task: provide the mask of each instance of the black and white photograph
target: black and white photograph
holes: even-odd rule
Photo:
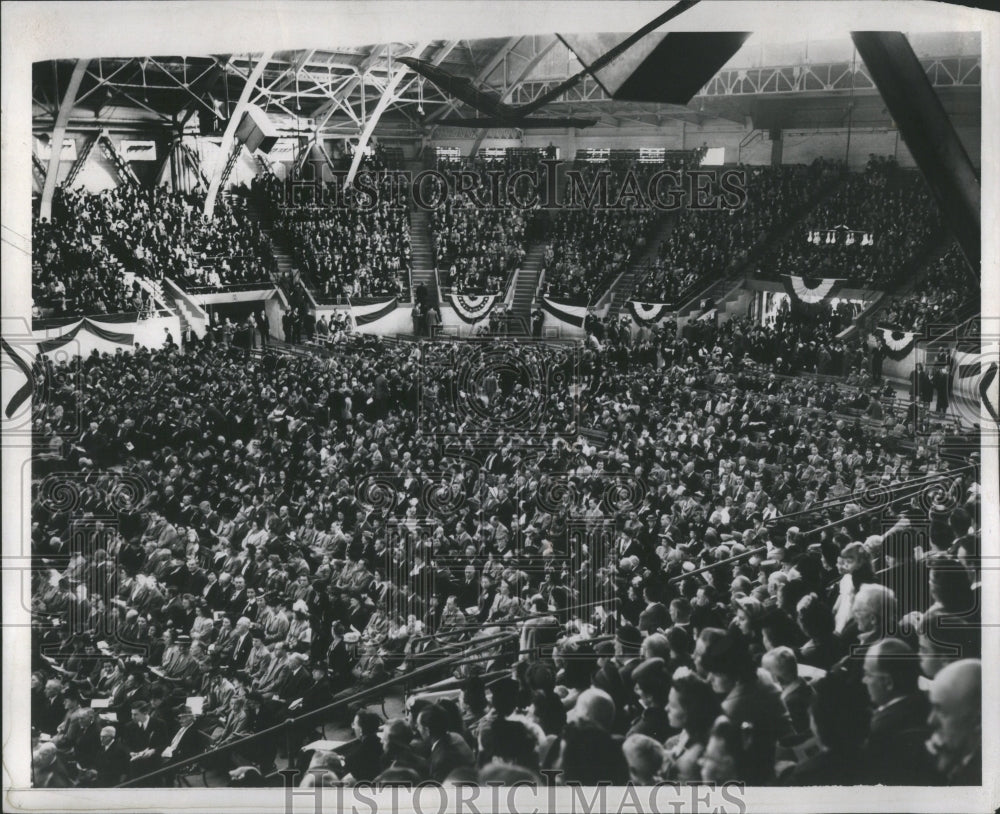
[[[947,2],[731,2],[723,1],[4,2],[2,115],[3,805],[21,811],[536,812],[993,811],[1000,803],[996,726],[998,637],[1000,331],[998,170],[1000,15]]]

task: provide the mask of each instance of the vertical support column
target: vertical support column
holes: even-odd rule
[[[58,175],[59,164],[61,159],[62,144],[65,136],[66,126],[75,103],[77,94],[89,63],[89,59],[81,59],[76,62],[69,84],[60,105],[51,139],[51,149],[48,167],[45,178],[40,205],[40,216],[44,219],[50,219],[53,198]]]
[[[782,164],[783,156],[783,130],[779,128],[774,128],[770,131],[771,141],[771,155],[770,162],[772,167],[777,167]]]

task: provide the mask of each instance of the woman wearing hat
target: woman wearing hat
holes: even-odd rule
[[[632,679],[642,712],[632,723],[626,734],[630,736],[640,734],[649,736],[660,742],[664,741],[673,731],[665,708],[670,688],[670,679],[665,662],[661,658],[656,657],[645,660],[632,671]]]
[[[721,711],[719,702],[709,683],[692,671],[683,670],[674,674],[672,685],[668,696],[667,711],[670,727],[682,730],[665,741],[665,756],[662,775],[664,780],[682,782],[697,782],[701,777],[699,762],[705,750],[713,724]]]

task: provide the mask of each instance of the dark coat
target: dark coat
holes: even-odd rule
[[[875,711],[872,717],[868,741],[864,750],[864,759],[872,784],[899,785],[929,785],[939,781],[934,761],[925,748],[925,742],[931,736],[927,722],[930,709],[926,695],[919,691],[888,704]]]
[[[668,712],[662,707],[645,707],[640,717],[634,721],[628,731],[627,736],[638,734],[646,735],[661,743],[676,731],[670,726]]]
[[[356,781],[371,781],[380,773],[382,764],[382,745],[378,735],[368,735],[359,740],[345,757],[346,768]]]
[[[467,742],[458,733],[450,732],[433,744],[430,754],[430,779],[436,782],[443,782],[453,770],[463,767],[473,767],[475,763],[475,757]]]
[[[89,766],[97,772],[97,777],[93,784],[96,787],[106,788],[116,786],[123,781],[129,770],[129,754],[117,738],[107,748],[99,747],[92,757]]]

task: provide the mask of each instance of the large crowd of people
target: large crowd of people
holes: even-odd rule
[[[95,193],[79,190],[56,189],[51,221],[34,220],[35,305],[58,314],[94,314],[140,310],[142,290],[137,284],[126,285],[126,272],[156,281],[168,276],[184,288],[218,288],[235,284],[269,282],[273,266],[268,239],[237,203],[220,199],[210,220],[203,215],[204,195],[169,191],[164,187],[143,188],[125,185]]]
[[[686,208],[680,211],[674,224],[660,246],[648,271],[637,280],[633,298],[650,302],[673,303],[702,282],[729,275],[737,265],[745,261],[753,249],[761,245],[784,225],[803,211],[820,190],[843,172],[841,164],[818,158],[810,165],[784,165],[776,167],[742,167],[746,174],[746,204],[739,208],[711,211]]]
[[[410,297],[410,269],[409,194],[407,188],[399,184],[399,176],[387,173],[381,164],[373,159],[362,164],[363,171],[371,173],[377,188],[370,206],[352,205],[330,187],[337,181],[321,182],[311,189],[292,181],[283,183],[273,176],[259,176],[254,179],[252,193],[283,240],[287,242],[297,268],[321,301],[330,302],[392,296],[408,301]]]
[[[973,275],[969,275],[969,266],[957,244],[952,244],[931,265],[926,274],[910,293],[891,298],[879,320],[889,327],[910,331],[917,331],[934,326],[942,327],[951,324],[968,310],[979,305],[980,289]]]
[[[521,212],[513,206],[476,206],[474,197],[467,193],[458,192],[449,195],[433,213],[431,221],[431,235],[435,266],[439,271],[442,286],[466,293],[503,293],[511,273],[519,267],[525,256],[526,221],[530,214]],[[478,183],[481,189],[480,198],[486,197],[490,178],[480,173]]]
[[[543,782],[741,781],[751,785],[972,784],[980,782],[979,478],[972,439],[947,426],[916,435],[906,404],[877,416],[864,407],[865,391],[787,372],[767,351],[775,341],[739,324],[682,333],[595,326],[595,340],[577,346],[497,340],[483,346],[445,340],[415,344],[354,336],[333,355],[251,354],[211,340],[186,347],[47,363],[48,397],[35,405],[32,717],[36,787],[170,784],[193,767],[232,785],[267,785],[280,763],[306,771],[301,784]],[[403,713],[386,719],[380,712],[379,684],[420,670]],[[315,732],[320,722],[350,720],[356,739],[338,751]],[[772,327],[797,347],[807,329],[790,316]],[[326,707],[365,688],[377,694],[356,708]],[[460,688],[457,695],[419,692],[437,678]],[[293,716],[283,738],[252,736]],[[797,371],[817,369],[789,350]]]
[[[33,312],[35,316],[59,316],[92,315],[143,310],[144,302],[140,286],[129,287],[126,282],[125,265],[103,240],[93,227],[90,211],[83,207],[75,210],[57,191],[52,220],[34,218],[32,228],[33,255],[32,290]]]
[[[609,164],[577,161],[573,168],[580,173],[580,182],[571,177],[566,186],[566,198],[572,205],[556,213],[548,227],[547,244],[543,259],[544,293],[548,296],[595,304],[618,275],[624,271],[631,260],[645,245],[655,219],[655,210],[639,201],[617,208],[588,204],[588,190],[599,187],[600,177],[605,176],[611,199],[616,200],[630,174],[643,187],[654,173],[673,165],[643,164],[638,162]]]
[[[863,172],[850,174],[835,193],[812,210],[796,232],[780,244],[761,261],[757,274],[772,278],[784,274],[819,277],[839,277],[856,286],[880,289],[898,284],[900,275],[910,262],[918,259],[940,232],[940,214],[919,171],[900,169],[894,158],[872,155]]]

